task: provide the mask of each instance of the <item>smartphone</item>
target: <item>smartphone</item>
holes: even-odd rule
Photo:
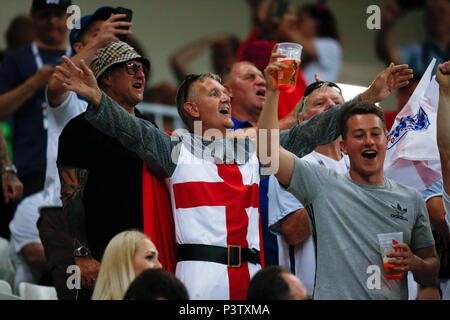
[[[422,8],[426,5],[426,1],[428,0],[397,0],[399,5],[401,9],[405,11],[408,10],[418,9]]]
[[[126,17],[122,18],[116,21],[120,21],[131,22],[133,13],[132,10],[125,8],[121,7],[117,7],[116,10],[116,14],[126,14]],[[127,37],[127,35],[116,35],[119,40],[121,41],[125,41]],[[119,29],[129,30],[129,27],[119,27]]]

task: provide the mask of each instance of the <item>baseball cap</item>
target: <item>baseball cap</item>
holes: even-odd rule
[[[72,48],[74,43],[78,42],[83,34],[93,22],[98,21],[104,21],[108,19],[111,15],[116,13],[116,9],[112,7],[105,6],[101,7],[94,12],[94,14],[85,16],[80,19],[80,29],[74,28],[72,29],[69,37]]]
[[[47,7],[48,6],[53,5],[63,8],[61,9],[66,9],[72,4],[71,0],[33,0],[32,4],[31,11],[34,12],[38,11]]]
[[[120,41],[111,43],[106,47],[102,48],[97,51],[90,65],[96,79],[105,71],[110,67],[116,64],[133,60],[138,60],[142,62],[150,70],[150,61],[139,54],[135,50],[135,49],[125,42]]]
[[[248,61],[253,63],[257,69],[262,70],[268,65],[273,47],[275,44],[271,42],[263,40],[258,40],[252,42],[248,44],[243,48],[241,56],[238,59],[238,61]]]

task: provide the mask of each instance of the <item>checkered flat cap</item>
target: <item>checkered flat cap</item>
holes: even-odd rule
[[[126,62],[132,60],[138,60],[142,62],[150,70],[150,64],[149,60],[143,57],[135,51],[135,49],[126,43],[121,41],[119,42],[114,42],[110,43],[107,47],[102,48],[97,51],[90,65],[90,67],[94,73],[96,80],[106,70],[113,65],[120,63]]]

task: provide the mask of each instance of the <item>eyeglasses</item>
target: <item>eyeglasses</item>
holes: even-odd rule
[[[342,92],[340,87],[336,84],[332,82],[324,81],[317,81],[307,86],[304,93],[304,97],[306,97],[314,91],[326,85],[330,87],[336,87],[339,92],[342,96]]]
[[[141,68],[144,74],[146,78],[147,76],[149,71],[147,67],[144,65],[139,65],[134,62],[126,62],[125,65],[127,72],[130,75],[135,75],[138,71]]]
[[[192,83],[199,79],[201,75],[197,74],[190,74],[188,75],[187,75],[181,84],[179,90],[183,90],[183,102],[184,104],[187,100],[189,89]]]

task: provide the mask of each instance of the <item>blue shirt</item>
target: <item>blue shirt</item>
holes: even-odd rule
[[[12,116],[12,144],[14,163],[18,170],[18,176],[21,177],[31,174],[45,171],[46,161],[47,130],[44,126],[45,114],[43,107],[45,104],[45,93],[44,88],[39,90],[21,106],[16,111]],[[10,91],[22,84],[37,71],[36,63],[30,45],[28,47],[12,50],[7,53],[0,67],[0,94]],[[50,50],[38,49],[44,65],[54,66],[57,59],[67,52],[64,50]]]
[[[442,197],[443,193],[443,179],[441,178],[435,182],[429,187],[421,192],[421,194],[425,202],[427,202],[430,198],[435,197]]]
[[[438,65],[450,59],[450,47],[444,48],[439,44],[430,39],[426,39],[423,43],[417,43],[401,46],[399,49],[401,53],[401,63],[404,64],[404,63],[409,65],[409,68],[413,69],[415,73],[422,74],[426,71],[426,69],[433,58],[436,58],[436,62],[432,74],[436,74],[436,69]]]
[[[237,119],[233,118],[231,118],[234,124],[234,127],[233,125],[232,130],[242,129],[252,127],[252,125],[247,121],[241,121]]]

